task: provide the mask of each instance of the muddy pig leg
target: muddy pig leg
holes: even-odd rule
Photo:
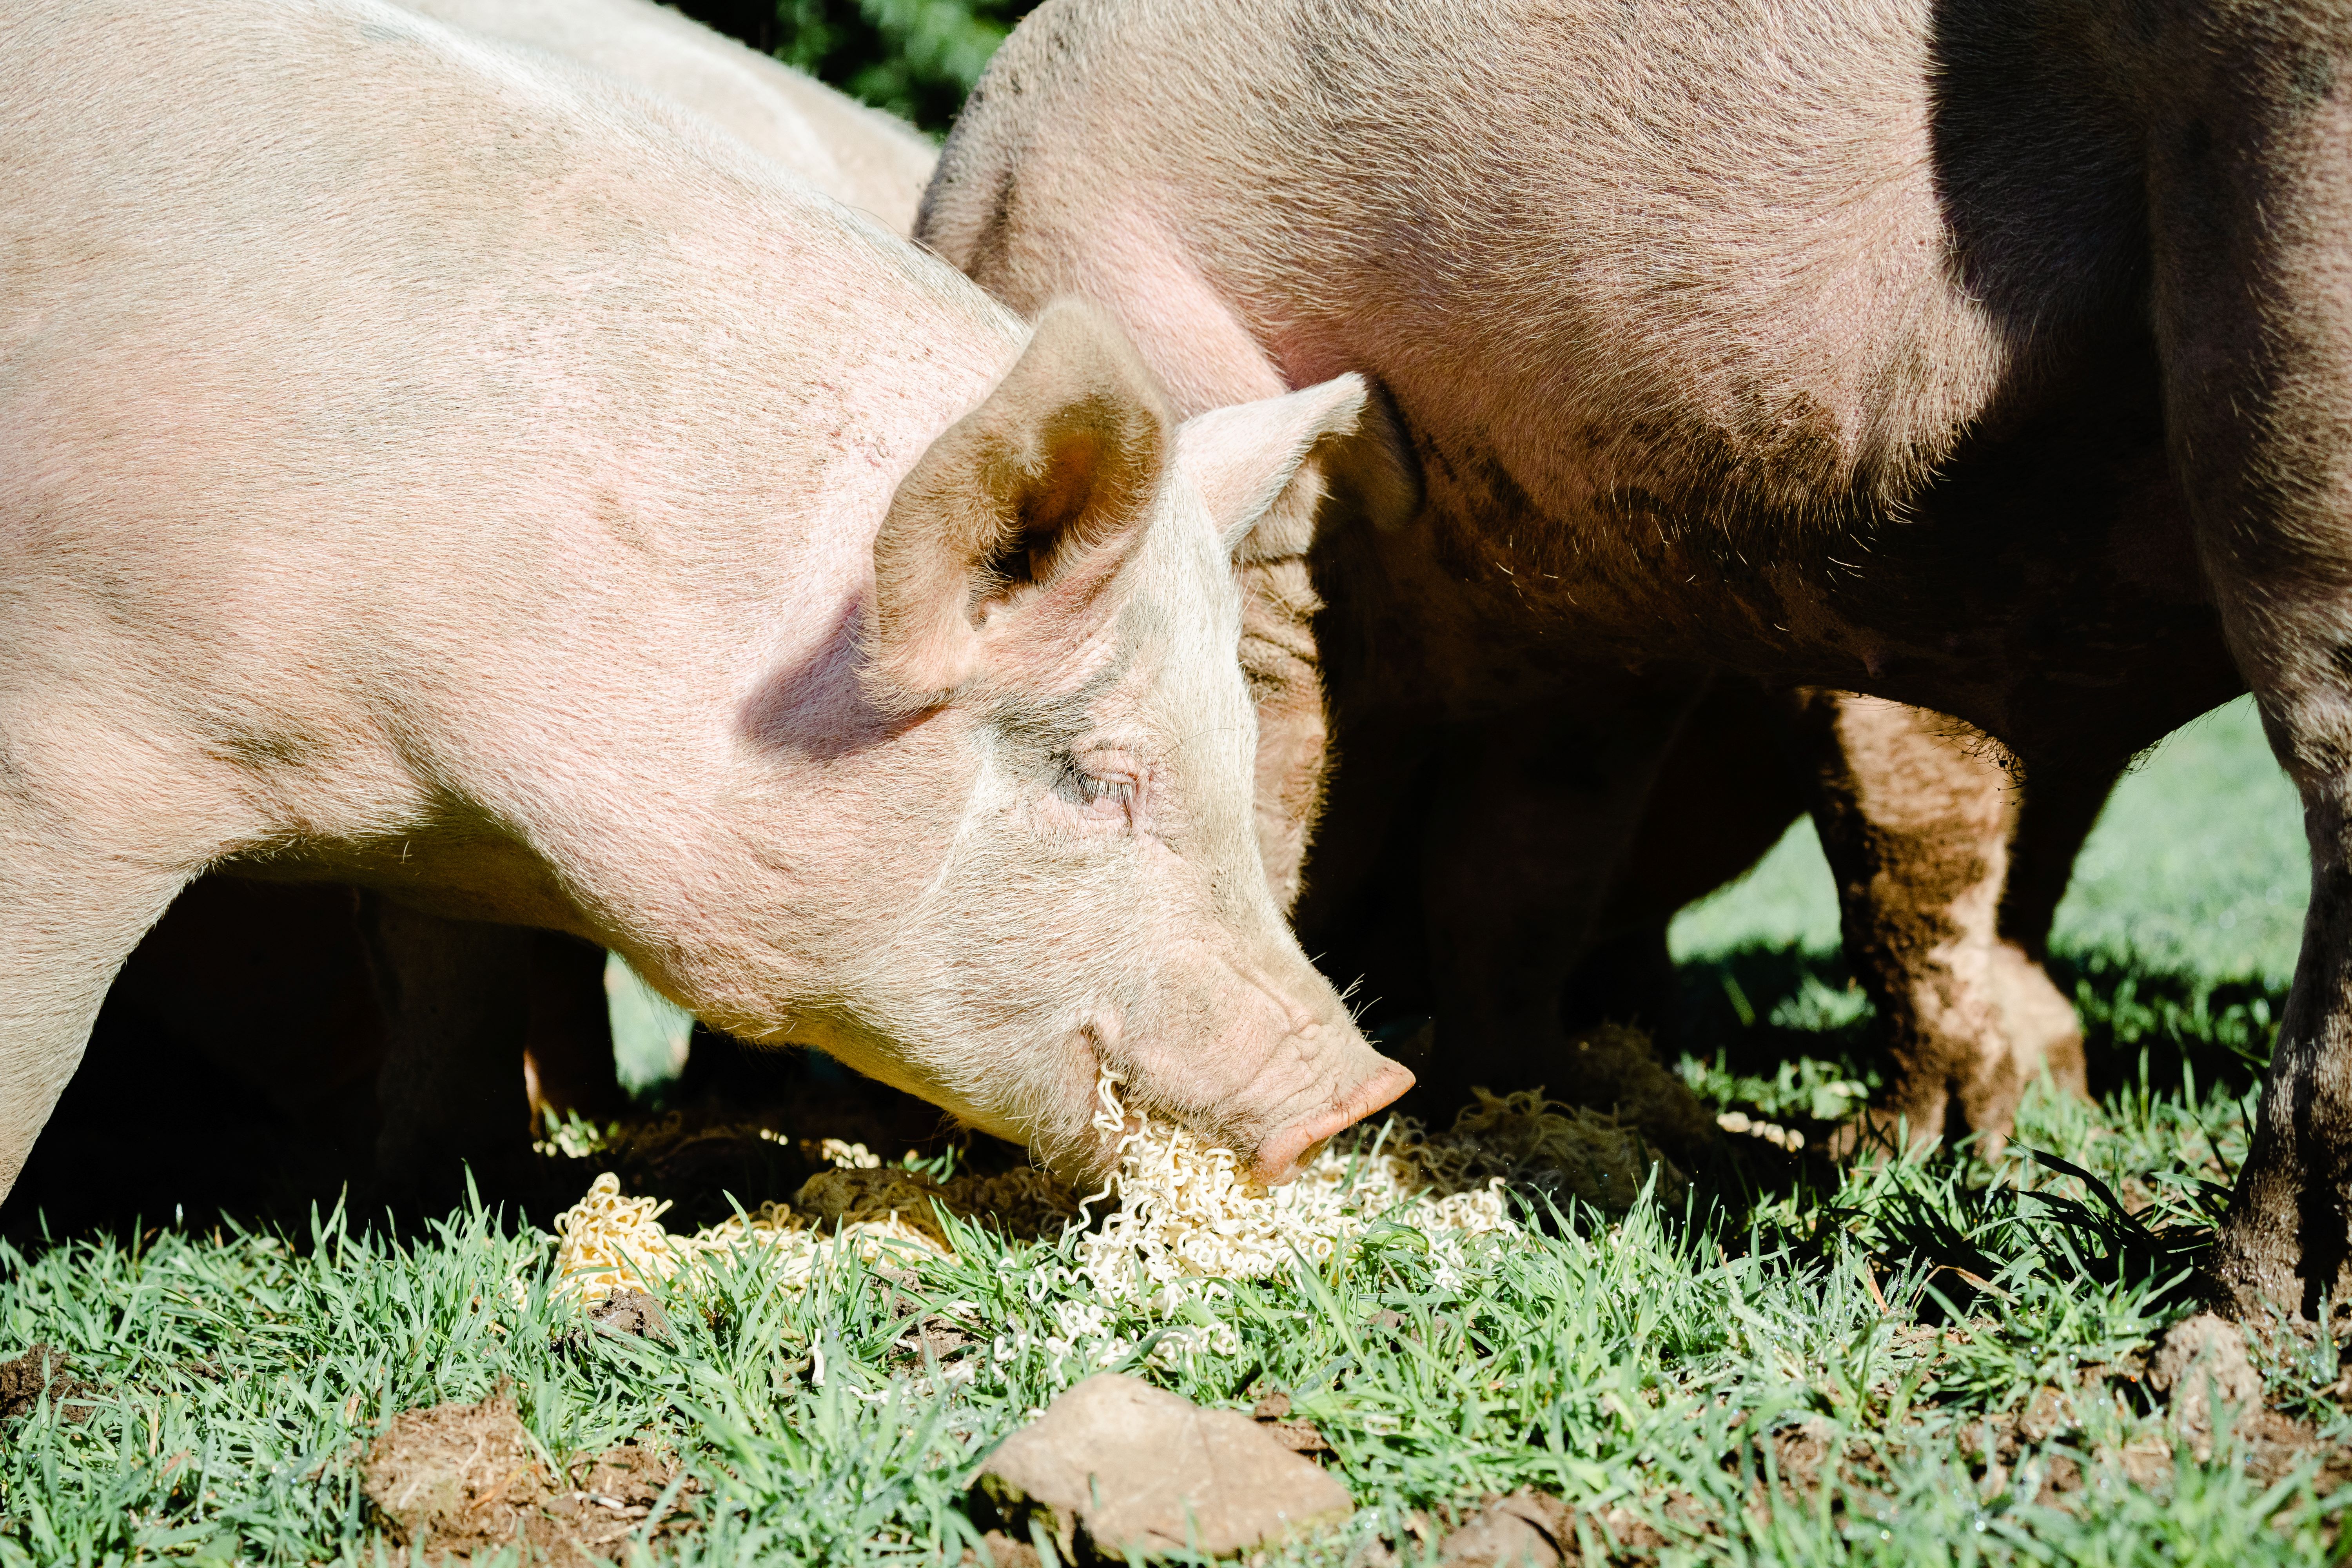
[[[2006,872],[2012,784],[1973,732],[1942,715],[1850,693],[1807,689],[1791,698],[1792,725],[1813,791],[1815,821],[1837,888],[1845,952],[1877,1010],[1877,1028],[1893,1068],[1893,1081],[1872,1118],[1891,1136],[1899,1124],[1916,1143],[1975,1130],[1991,1151],[2006,1139],[2029,1074],[2004,1030],[1995,972],[1996,921]]]
[[[380,1116],[375,1163],[388,1197],[437,1205],[462,1192],[462,1166],[469,1165],[488,1186],[500,1181],[529,1155],[530,1110],[523,1069],[533,951],[539,933],[524,928],[455,921],[430,915],[373,893],[361,900],[359,921],[383,1010],[386,1051],[377,1085]]]
[[[2255,695],[2272,747],[2301,795],[2312,866],[2311,894],[2295,977],[2261,1094],[2257,1126],[2214,1251],[2213,1272],[2242,1310],[2315,1310],[2325,1291],[2336,1291],[2352,1241],[2352,19],[2339,7],[2177,9],[2144,59],[2154,316],[2165,384],[2168,439],[2231,650]]]
[[[1436,1021],[1426,1068],[1424,1103],[1441,1116],[1478,1086],[1501,1089],[1545,1084],[1563,1097],[1601,1106],[1625,1102],[1661,1142],[1678,1152],[1708,1136],[1710,1123],[1677,1083],[1665,1083],[1651,1062],[1623,1064],[1643,1077],[1640,1084],[1602,1083],[1570,1047],[1559,1007],[1569,968],[1589,941],[1664,756],[1696,694],[1696,685],[1632,679],[1620,674],[1605,686],[1596,679],[1579,711],[1506,718],[1470,731],[1444,762],[1423,841],[1423,875]]]

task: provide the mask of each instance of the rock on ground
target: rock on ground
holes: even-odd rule
[[[1523,1488],[1507,1496],[1495,1499],[1444,1539],[1438,1552],[1441,1568],[1549,1568],[1580,1562],[1568,1508],[1560,1500]]]
[[[1055,1400],[1041,1416],[1002,1444],[982,1469],[978,1487],[1008,1518],[1036,1517],[1066,1556],[1160,1555],[1191,1547],[1214,1556],[1235,1553],[1347,1519],[1354,1505],[1345,1488],[1320,1468],[1285,1447],[1244,1413],[1201,1408],[1181,1397],[1121,1373],[1091,1375]]]

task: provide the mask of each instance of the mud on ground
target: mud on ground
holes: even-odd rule
[[[571,1462],[558,1474],[520,1421],[511,1394],[503,1390],[477,1404],[447,1404],[397,1415],[367,1451],[362,1469],[362,1492],[393,1541],[421,1551],[427,1563],[464,1562],[496,1552],[517,1552],[524,1563],[576,1568],[628,1559],[631,1546],[682,1532],[694,1522],[686,1504],[698,1489],[672,1456],[633,1443]]]

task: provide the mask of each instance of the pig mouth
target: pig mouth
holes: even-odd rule
[[[1127,1059],[1120,1026],[1113,1014],[1097,1014],[1075,1030],[1077,1059],[1089,1072],[1088,1121],[1070,1149],[1066,1164],[1088,1182],[1101,1182],[1116,1170],[1125,1142],[1151,1120],[1183,1128],[1204,1142],[1241,1155],[1254,1178],[1266,1186],[1283,1185],[1301,1176],[1332,1137],[1394,1101],[1413,1086],[1415,1077],[1402,1066],[1360,1045],[1370,1069],[1351,1085],[1323,1058],[1316,1026],[1287,1029],[1248,1079],[1225,1103],[1247,1105],[1262,1099],[1269,1105],[1265,1114],[1237,1113],[1171,1100],[1152,1089],[1152,1076]]]

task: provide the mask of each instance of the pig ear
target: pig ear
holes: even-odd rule
[[[1185,422],[1177,435],[1177,463],[1199,492],[1229,554],[1237,550],[1302,476],[1301,469],[1318,442],[1354,433],[1366,399],[1362,378],[1351,374],[1287,395],[1221,408]]]
[[[1091,305],[1055,303],[1040,315],[1027,348],[985,401],[935,440],[898,489],[875,545],[875,593],[866,631],[867,684],[885,705],[912,710],[945,701],[980,672],[985,629],[992,616],[1014,608],[1050,610],[1056,618],[1079,618],[1141,542],[1163,474],[1171,422],[1164,394],[1116,325]]]

